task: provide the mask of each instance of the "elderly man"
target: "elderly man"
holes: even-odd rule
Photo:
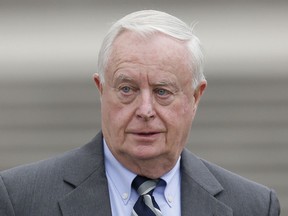
[[[193,120],[201,97],[207,84],[202,71],[203,56],[198,38],[193,35],[191,29],[180,20],[166,13],[148,10],[136,12],[128,15],[114,24],[103,41],[98,60],[98,73],[93,76],[101,97],[102,130],[91,142],[80,148],[51,159],[1,172],[0,185],[0,216],[31,216],[58,215],[71,216],[114,215],[118,216],[135,215],[158,215],[207,216],[211,215],[232,216],[275,216],[280,214],[278,199],[273,190],[242,178],[195,156],[185,148]]]

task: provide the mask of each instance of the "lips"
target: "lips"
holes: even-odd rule
[[[161,133],[163,133],[163,130],[153,129],[155,130],[137,130],[133,129],[135,130],[127,130],[126,133],[131,134],[133,134],[141,136],[149,136]]]
[[[159,130],[148,130],[150,131],[142,130],[132,130],[130,131],[127,132],[128,136],[129,134],[133,136],[137,139],[145,140],[149,139],[148,140],[152,139],[153,140],[158,138],[161,133],[163,133],[163,131]]]
[[[158,132],[138,132],[140,133],[135,133],[136,135],[143,136],[149,136],[160,133]]]

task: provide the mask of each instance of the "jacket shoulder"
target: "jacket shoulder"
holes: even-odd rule
[[[74,149],[59,155],[48,159],[25,165],[23,165],[0,172],[0,215],[2,215],[2,211],[11,211],[15,211],[15,215],[38,215],[32,213],[42,208],[45,209],[46,215],[58,215],[59,211],[58,202],[61,198],[67,194],[75,188],[76,184],[79,184],[85,180],[89,174],[102,165],[101,161],[102,161],[101,145],[98,145],[101,139],[98,135],[98,139],[94,139],[84,146]],[[75,180],[70,182],[65,181],[65,177]],[[12,205],[15,209],[11,209]]]
[[[269,212],[268,216],[269,215],[273,216],[280,215],[280,206],[279,201],[274,190],[267,187],[263,185],[250,180],[239,175],[229,171],[217,165],[202,159],[201,160],[219,182],[222,186],[224,190],[216,196],[217,198],[232,207],[233,210],[236,216],[238,211],[242,213],[239,215],[259,215],[259,211],[265,212]]]

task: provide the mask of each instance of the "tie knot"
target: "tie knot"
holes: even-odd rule
[[[136,190],[139,195],[151,194],[149,195],[151,195],[156,187],[158,182],[159,182],[159,179],[151,179],[141,176],[137,175],[139,176],[136,176],[132,183],[132,187]]]

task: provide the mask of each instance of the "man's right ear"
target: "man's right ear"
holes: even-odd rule
[[[100,77],[98,73],[95,73],[93,76],[94,81],[98,90],[100,94],[101,95],[102,95],[103,89],[103,88]]]

